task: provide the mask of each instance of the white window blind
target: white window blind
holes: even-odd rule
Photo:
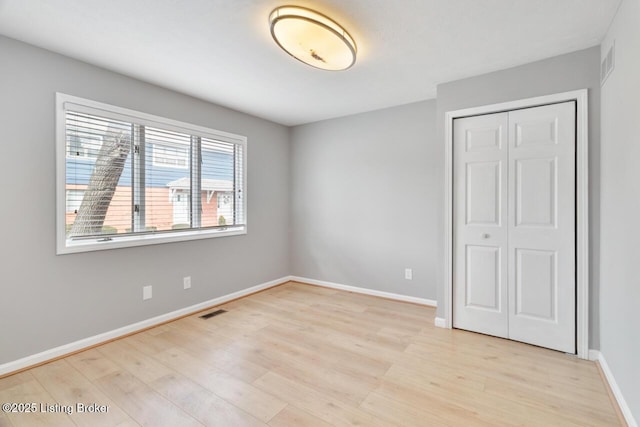
[[[58,253],[66,253],[246,233],[245,168],[246,158],[246,138],[236,135],[158,117],[58,93],[58,151],[65,155],[58,155]]]

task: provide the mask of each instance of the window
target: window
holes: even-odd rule
[[[57,118],[58,254],[242,234],[246,233],[246,210],[245,187],[246,141],[245,137],[57,93]]]

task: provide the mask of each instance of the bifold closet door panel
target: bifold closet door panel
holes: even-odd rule
[[[509,302],[509,338],[570,353],[575,353],[575,297],[576,293],[575,244],[575,138],[575,102],[556,104],[513,111],[509,113],[508,147],[509,151],[509,218],[508,222]]]
[[[459,119],[454,120],[454,268],[453,327],[503,337],[508,337],[508,318],[507,271],[508,249],[507,228],[508,126],[507,112]]]

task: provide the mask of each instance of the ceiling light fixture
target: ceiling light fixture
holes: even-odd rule
[[[282,49],[295,58],[311,66],[321,69],[335,71],[348,69],[355,63],[357,50],[355,42],[345,29],[328,17],[312,10],[296,6],[282,6],[273,10],[269,16],[270,29],[273,38]]]

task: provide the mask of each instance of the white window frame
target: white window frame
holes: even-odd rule
[[[173,242],[247,234],[247,175],[247,137],[216,130],[180,121],[165,118],[74,96],[56,92],[56,220],[57,254],[68,254]],[[116,120],[122,120],[188,134],[197,137],[207,138],[236,144],[242,147],[242,158],[235,160],[242,173],[236,177],[236,204],[243,224],[217,228],[190,229],[167,231],[159,233],[139,234],[109,235],[110,240],[99,238],[76,240],[66,239],[66,162],[67,158],[66,147],[66,114],[68,110],[97,115]]]

